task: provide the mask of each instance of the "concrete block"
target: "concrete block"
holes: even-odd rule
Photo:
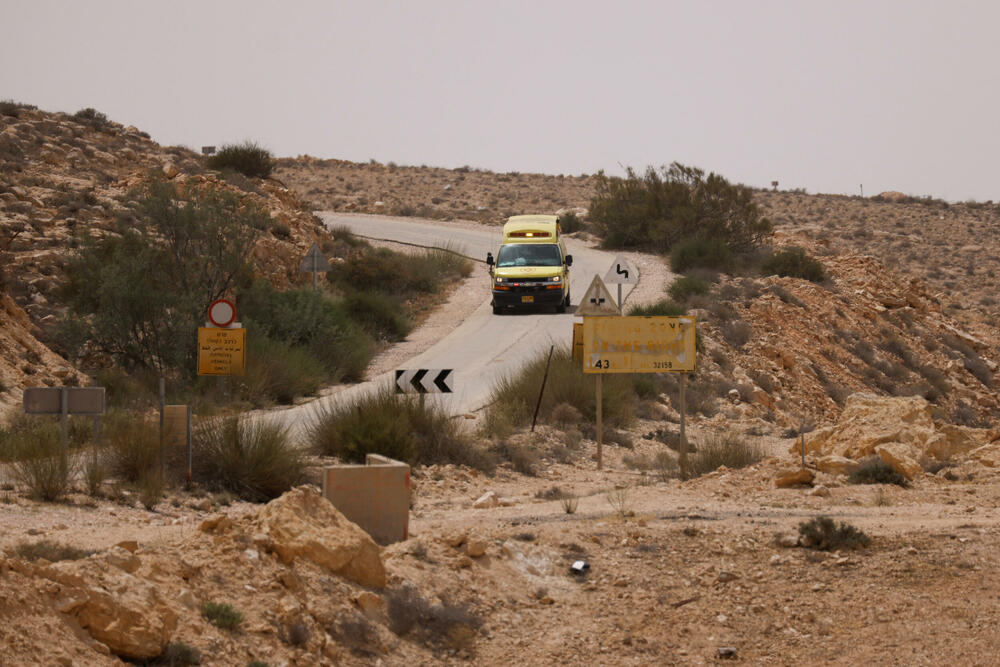
[[[323,495],[347,518],[362,528],[379,544],[386,545],[407,539],[410,498],[410,467],[405,463],[374,454],[368,454],[364,465],[338,465],[323,469],[322,486]]]

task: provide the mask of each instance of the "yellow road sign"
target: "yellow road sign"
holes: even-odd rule
[[[243,375],[245,370],[245,329],[198,327],[198,375]]]
[[[583,370],[587,373],[653,373],[695,371],[695,318],[686,316],[680,317],[652,316],[602,317],[583,317]]]

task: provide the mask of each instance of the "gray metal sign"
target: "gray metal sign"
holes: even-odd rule
[[[313,243],[300,264],[300,272],[312,272],[329,271],[331,267],[328,260],[322,253],[316,243]]]
[[[100,415],[105,413],[105,387],[28,387],[23,390],[23,405],[25,414],[62,414],[65,410],[65,414],[90,415]],[[65,392],[65,407],[62,401]]]

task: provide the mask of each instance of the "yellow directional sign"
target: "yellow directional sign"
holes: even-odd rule
[[[245,370],[245,336],[246,330],[241,328],[221,328],[199,327],[198,332],[198,375],[243,375]]]
[[[686,316],[680,317],[652,316],[602,317],[583,317],[583,370],[587,373],[653,373],[695,371],[695,318]]]

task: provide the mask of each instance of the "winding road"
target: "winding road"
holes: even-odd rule
[[[454,393],[440,395],[441,403],[450,414],[474,413],[486,405],[495,382],[501,377],[514,372],[525,363],[548,350],[551,344],[569,344],[572,334],[573,310],[586,291],[595,274],[604,275],[615,258],[615,254],[592,248],[575,239],[566,238],[567,249],[574,259],[571,274],[572,309],[566,314],[539,312],[498,315],[491,313],[489,288],[483,283],[481,302],[469,316],[456,322],[450,333],[428,349],[407,361],[401,368],[454,369],[453,382]],[[323,212],[319,214],[329,229],[346,227],[356,234],[366,237],[428,247],[447,247],[479,260],[483,260],[488,252],[495,252],[500,243],[502,228],[484,226],[478,230],[421,220]],[[277,412],[283,423],[299,428],[329,401],[344,400],[393,382],[393,373],[389,372],[311,402]],[[633,287],[625,284],[623,293],[626,297]]]

